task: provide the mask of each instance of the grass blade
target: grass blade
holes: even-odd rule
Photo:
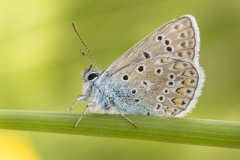
[[[5,110],[0,110],[0,128],[5,129],[29,131],[46,132],[52,133],[73,134],[93,136],[111,137],[144,140],[157,141],[175,143],[209,146],[231,148],[240,148],[240,122],[212,120],[181,118],[168,118],[145,116],[137,116],[127,115],[127,117],[133,121],[138,127],[138,129],[126,121],[126,119],[119,115],[109,115],[89,114],[85,115],[75,130],[74,126],[81,114],[69,113],[64,116],[64,112],[25,111]]]

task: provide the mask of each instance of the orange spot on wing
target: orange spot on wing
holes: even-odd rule
[[[177,94],[178,93],[182,95],[186,95],[185,94],[186,89],[183,87],[182,88],[178,88],[177,90]]]
[[[195,75],[195,71],[193,70],[188,70],[184,71],[183,75],[189,77],[194,77]]]
[[[189,76],[189,75],[188,71],[184,71],[183,75],[185,76]]]
[[[191,84],[190,83],[190,80],[192,79],[187,79],[186,81],[185,79],[183,83],[187,85]]]
[[[176,69],[182,69],[183,67],[182,63],[176,63],[174,67]]]
[[[169,59],[165,58],[164,57],[161,61],[162,63],[166,63],[169,62]]]
[[[172,111],[169,109],[168,108],[165,112],[167,116],[171,116],[172,115]]]
[[[171,101],[177,106],[180,106],[181,104],[181,99],[180,98],[176,98]]]

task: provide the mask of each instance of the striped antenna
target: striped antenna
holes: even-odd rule
[[[85,44],[81,37],[80,36],[77,30],[77,28],[75,24],[73,22],[72,25],[74,29],[75,32],[82,43],[87,51],[91,57],[94,64],[94,67],[98,70],[97,64],[96,63],[92,54],[88,48]],[[84,55],[84,53],[81,54]]]

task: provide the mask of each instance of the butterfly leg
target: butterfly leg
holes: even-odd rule
[[[65,113],[70,112],[72,109],[72,107],[73,109],[76,104],[77,103],[81,101],[83,101],[87,99],[87,96],[81,95],[78,96],[78,97],[71,106],[67,109]]]
[[[75,125],[75,129],[79,123],[82,119],[86,112],[88,108],[89,107],[94,105],[96,104],[91,103],[89,104],[85,107],[85,108],[83,113],[76,123]]]
[[[119,110],[117,111],[129,122],[135,127],[138,128],[133,122],[134,121],[132,121],[127,117]]]

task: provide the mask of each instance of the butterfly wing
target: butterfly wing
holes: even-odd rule
[[[118,79],[124,87],[127,96],[121,98],[125,105],[124,109],[129,108],[130,113],[139,113],[133,111],[139,108],[146,108],[157,115],[166,116],[183,116],[193,108],[200,94],[204,79],[204,73],[198,62],[199,50],[199,33],[196,21],[193,16],[187,15],[179,18],[179,19],[171,21],[157,29],[126,52],[104,71],[100,78],[106,84],[101,86],[104,92],[107,88],[103,87],[113,88],[111,86]],[[115,91],[115,92],[117,97],[122,97]],[[136,93],[132,93],[135,89]]]

